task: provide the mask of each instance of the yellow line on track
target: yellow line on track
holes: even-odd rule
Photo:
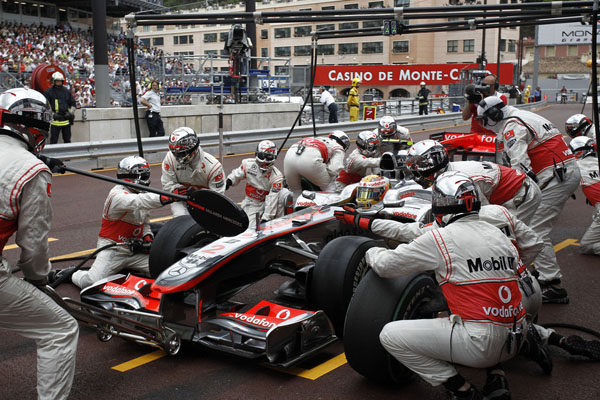
[[[125,372],[158,359],[163,357],[167,354],[162,350],[157,350],[152,352],[134,359],[112,367],[112,369],[116,370],[120,372]]]
[[[18,248],[19,247],[15,244],[10,244],[12,245],[7,245],[2,249],[5,250],[9,250]],[[59,240],[60,239],[54,238],[48,238],[48,242],[51,242]]]
[[[580,246],[580,245],[576,239],[567,239],[560,242],[555,245],[554,246],[554,251],[557,252],[567,247],[572,245],[576,246]]]
[[[315,380],[341,366],[348,363],[344,352],[319,365],[308,370],[301,370],[294,374],[300,377],[312,380]]]

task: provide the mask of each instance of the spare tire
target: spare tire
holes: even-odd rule
[[[152,244],[149,256],[149,268],[151,277],[155,278],[167,268],[188,254],[193,250],[204,246],[219,238],[218,235],[206,231],[203,227],[196,223],[192,217],[188,215],[184,215],[175,218],[166,223],[159,231]]]
[[[344,322],[349,303],[361,280],[369,268],[364,258],[365,253],[369,248],[377,246],[378,242],[370,238],[359,236],[342,236],[331,241],[320,252],[313,272],[309,290],[309,299],[313,307],[323,310],[329,318],[334,326],[337,335],[341,337],[343,334]]]
[[[344,345],[346,357],[350,366],[356,371],[367,378],[382,382],[406,383],[413,373],[387,352],[379,341],[379,335],[384,326],[389,322],[402,319],[433,318],[434,314],[430,311],[424,312],[420,311],[429,302],[438,296],[441,290],[432,277],[424,273],[414,274],[398,278],[390,279],[382,278],[370,269],[360,283],[350,302],[346,316],[344,331]]]

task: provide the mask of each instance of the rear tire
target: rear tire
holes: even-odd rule
[[[209,232],[195,222],[191,216],[185,215],[173,219],[165,224],[159,231],[152,244],[149,256],[149,268],[151,277],[155,278],[167,268],[188,254],[184,249],[191,247],[199,248],[204,246],[219,238],[219,236]]]
[[[346,317],[344,331],[344,345],[346,357],[350,366],[356,371],[367,378],[383,382],[406,383],[414,373],[399,362],[384,349],[379,340],[379,335],[384,326],[389,322],[397,320],[412,319],[433,318],[433,314],[420,312],[420,307],[428,303],[434,297],[434,293],[440,290],[437,284],[431,276],[421,273],[393,279],[380,278],[374,271],[369,271],[360,283],[349,305]]]
[[[378,242],[370,238],[359,236],[343,236],[333,240],[324,247],[320,253],[313,271],[310,287],[310,301],[313,306],[324,311],[332,323],[338,336],[343,336],[344,322],[349,303],[362,278],[369,269],[364,257],[367,250],[378,245]]]

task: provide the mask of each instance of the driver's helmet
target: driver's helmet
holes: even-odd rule
[[[375,156],[378,152],[379,144],[380,144],[379,137],[374,131],[366,130],[359,133],[357,137],[356,144],[359,151],[362,155],[369,157]]]
[[[378,130],[379,134],[382,139],[388,139],[393,138],[397,131],[397,126],[396,122],[394,118],[390,116],[385,116],[379,121]]]
[[[194,130],[189,127],[181,127],[174,130],[170,136],[168,142],[169,149],[179,163],[184,164],[190,163],[200,151],[199,143],[199,139]]]
[[[470,177],[465,174],[458,171],[447,171],[438,176],[435,181],[432,188],[432,212],[440,226],[444,226],[452,221],[458,216],[474,212],[478,212],[481,207],[481,203],[478,191],[475,184]]]
[[[150,168],[148,162],[144,158],[137,156],[129,156],[124,158],[118,163],[117,172],[117,178],[145,186],[150,186]]]
[[[584,135],[589,128],[592,124],[592,122],[589,118],[582,114],[576,114],[569,117],[566,121],[565,126],[565,130],[568,135],[573,138]]]
[[[583,158],[594,153],[595,151],[593,139],[585,136],[579,136],[572,139],[569,144],[569,147],[574,155],[579,159]]]
[[[0,133],[12,136],[26,143],[30,152],[37,154],[41,152],[49,135],[50,124],[52,117],[51,109],[45,96],[39,92],[35,90],[27,88],[10,89],[0,94]]]
[[[276,146],[273,141],[267,140],[262,140],[257,146],[255,153],[255,160],[262,172],[265,172],[272,167],[277,157],[277,150]]]
[[[344,132],[340,130],[335,130],[328,134],[329,138],[334,140],[341,146],[342,146],[343,150],[346,151],[350,145],[350,140],[347,134]]]
[[[391,186],[388,178],[377,175],[369,175],[363,178],[362,178],[357,187],[356,194],[356,202],[359,208],[363,208],[367,209],[382,201],[387,191]]]
[[[424,188],[426,188],[432,185],[437,174],[446,170],[449,162],[448,153],[442,144],[434,140],[424,140],[414,144],[408,151],[408,156],[406,160],[406,167],[411,173],[414,180]]]

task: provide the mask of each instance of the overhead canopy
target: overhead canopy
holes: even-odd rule
[[[143,11],[154,11],[163,13],[168,11],[168,8],[162,5],[162,1],[156,0],[106,0],[106,15],[112,17],[122,17],[129,13]],[[90,12],[92,12],[91,1],[87,0],[57,0],[51,1],[43,0],[62,8],[70,7]]]

